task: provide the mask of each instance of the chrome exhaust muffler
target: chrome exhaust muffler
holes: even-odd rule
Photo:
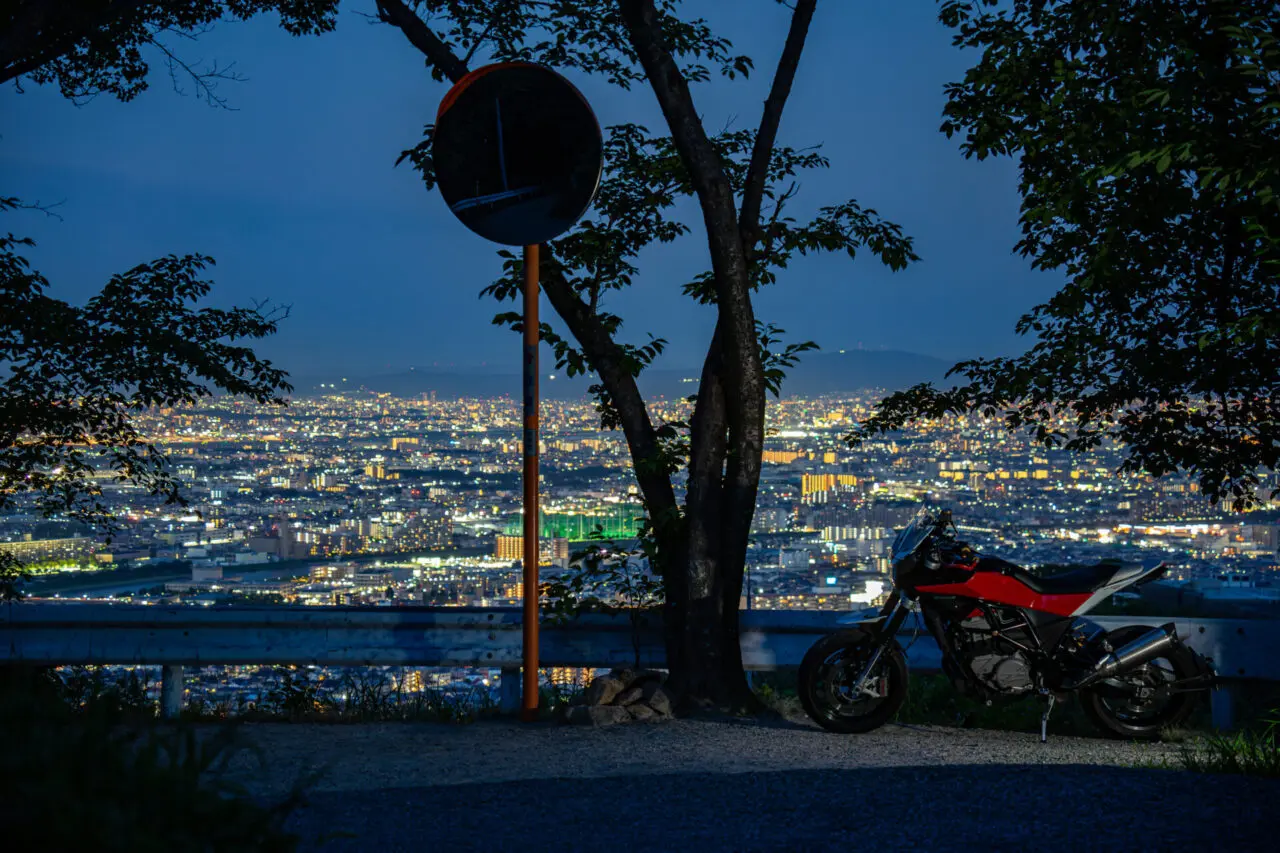
[[[1072,690],[1083,688],[1100,680],[1125,672],[1151,660],[1167,654],[1179,645],[1174,624],[1168,623],[1146,633],[1105,655],[1095,664],[1094,668],[1075,681],[1063,686]]]

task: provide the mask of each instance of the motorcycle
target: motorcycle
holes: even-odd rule
[[[1213,687],[1217,679],[1208,660],[1182,643],[1172,622],[1156,628],[1134,625],[1107,631],[1082,617],[1101,602],[1119,591],[1154,581],[1168,571],[1164,562],[1147,565],[1105,563],[1041,577],[998,557],[982,556],[961,539],[948,509],[935,513],[924,507],[897,536],[891,548],[893,590],[876,616],[849,619],[855,624],[824,637],[805,654],[799,672],[799,695],[806,714],[823,728],[838,733],[866,733],[888,722],[900,709],[908,690],[907,658],[896,637],[914,610],[942,652],[942,670],[958,691],[987,703],[1035,696],[1042,702],[1041,741],[1046,740],[1047,722],[1055,704],[1073,694],[1079,697],[1086,715],[1107,736],[1151,740],[1192,713],[1196,694]]]

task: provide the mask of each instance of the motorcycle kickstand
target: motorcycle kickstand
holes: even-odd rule
[[[1055,695],[1050,692],[1045,692],[1044,697],[1045,706],[1042,713],[1040,735],[1041,744],[1047,743],[1047,723],[1050,715],[1055,705],[1056,699]]]

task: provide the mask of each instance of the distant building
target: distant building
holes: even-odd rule
[[[562,568],[567,568],[571,557],[569,542],[568,538],[556,537],[550,541],[549,553],[550,561]]]
[[[260,553],[273,555],[282,560],[296,559],[311,555],[312,549],[308,543],[298,541],[295,531],[287,516],[281,514],[278,518],[275,535],[251,536],[247,544],[252,551]]]
[[[15,542],[0,542],[0,552],[10,554],[20,561],[27,564],[54,561],[63,561],[78,560],[88,557],[94,549],[95,541],[90,537],[69,537],[53,539],[27,539]]]
[[[378,480],[398,480],[400,476],[399,472],[389,472],[386,467],[384,460],[377,458],[364,467],[364,473],[368,476]]]
[[[516,535],[506,535],[500,534],[496,537],[495,546],[495,558],[499,560],[523,560],[523,537]]]
[[[802,502],[813,503],[820,503],[827,502],[830,498],[832,493],[838,490],[851,490],[857,486],[858,480],[855,475],[844,473],[837,474],[825,473],[807,473],[802,475],[801,484],[801,492]]]
[[[792,515],[790,509],[782,507],[762,507],[757,509],[752,522],[752,533],[771,533],[787,529],[791,523]]]
[[[355,571],[355,566],[351,564],[331,564],[327,565],[311,566],[309,573],[310,579],[317,582],[322,581],[347,580],[351,578]]]
[[[192,566],[191,580],[198,583],[203,582],[208,582],[223,580],[223,568],[217,565],[209,566]]]
[[[420,512],[396,532],[394,542],[396,550],[403,551],[446,550],[452,547],[453,525],[451,515],[442,507],[429,507]]]

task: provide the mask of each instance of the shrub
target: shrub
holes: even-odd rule
[[[233,728],[224,728],[212,736],[200,737],[189,727],[159,726],[150,721],[141,724],[121,711],[120,705],[96,700],[78,707],[67,701],[66,688],[51,670],[5,667],[0,676],[0,722],[9,738],[0,754],[0,776],[5,782],[1,805],[8,849],[123,851],[292,851],[299,839],[283,829],[284,821],[301,800],[301,784],[285,801],[269,806],[252,801],[223,775],[228,760],[243,749]]]

